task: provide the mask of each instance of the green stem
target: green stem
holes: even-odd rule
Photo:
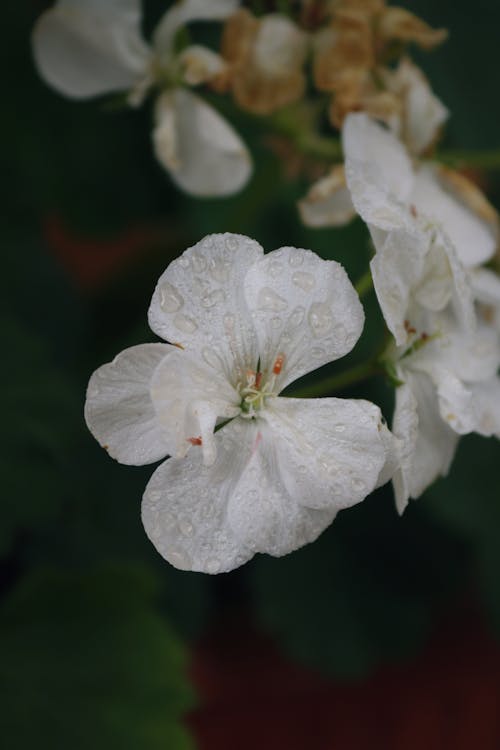
[[[321,381],[302,388],[294,389],[289,395],[292,397],[306,398],[324,396],[343,389],[382,373],[382,370],[379,363],[375,361],[369,361],[353,367],[338,374],[325,379]]]
[[[357,292],[359,297],[362,298],[373,289],[373,280],[372,275],[370,269],[368,269],[363,276],[359,279],[355,285],[356,292]]]

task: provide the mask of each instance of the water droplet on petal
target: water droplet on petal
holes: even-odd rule
[[[338,342],[344,344],[346,343],[347,334],[347,330],[345,326],[342,324],[338,324],[335,328],[333,333]]]
[[[193,254],[191,257],[192,264],[195,272],[200,273],[205,270],[207,266],[207,262],[204,256],[200,254]]]
[[[276,329],[280,328],[282,324],[282,319],[278,316],[276,316],[271,319],[270,323],[272,328]]]
[[[182,534],[187,537],[191,537],[193,533],[193,526],[189,521],[185,520],[181,520],[180,522],[179,520],[179,529],[181,533]]]
[[[187,569],[191,567],[191,561],[189,555],[183,550],[179,548],[175,548],[170,550],[168,554],[168,559],[174,567],[182,569]]]
[[[280,276],[283,272],[283,268],[282,264],[276,261],[272,261],[269,265],[268,269],[269,273],[272,278],[276,278]]]
[[[293,283],[304,291],[307,292],[311,291],[314,287],[316,282],[314,276],[310,272],[297,271],[293,274],[292,279]]]
[[[314,347],[311,351],[312,356],[316,359],[320,359],[326,356],[325,351],[325,350],[319,347]]]
[[[183,306],[184,302],[183,298],[175,287],[170,282],[164,282],[161,286],[159,291],[160,297],[160,306],[163,311],[169,313],[176,312]]]
[[[234,251],[238,248],[239,244],[238,238],[234,236],[230,236],[226,238],[226,246],[230,251]]]
[[[352,488],[357,492],[361,492],[365,490],[366,486],[364,482],[358,479],[353,479],[351,483]]]
[[[183,268],[185,269],[189,267],[190,263],[189,264],[189,259],[184,255],[178,259],[178,261],[179,265]]]
[[[289,322],[292,327],[297,327],[303,322],[305,314],[305,309],[302,307],[296,307],[289,318]]]
[[[340,423],[339,423],[334,426],[334,428],[335,432],[339,433],[343,433],[344,432],[346,428],[344,424]]]
[[[100,393],[100,388],[96,385],[91,385],[93,386],[89,386],[87,393],[87,397],[90,398],[96,398]]]
[[[265,288],[261,289],[258,295],[258,306],[260,310],[276,312],[284,310],[288,307],[288,303],[274,291],[266,286]]]
[[[198,326],[194,320],[182,314],[178,314],[174,319],[174,324],[178,329],[184,333],[188,334],[193,333],[197,330]]]
[[[314,337],[319,338],[327,335],[331,330],[333,323],[330,307],[325,303],[314,303],[309,310],[308,321]]]
[[[230,275],[230,271],[231,267],[230,263],[226,261],[220,261],[213,263],[210,267],[210,274],[214,280],[220,283],[224,283],[228,281]]]
[[[158,502],[161,498],[161,492],[157,491],[152,491],[148,493],[148,498],[150,502],[154,503]]]
[[[206,567],[207,573],[212,574],[213,574],[217,573],[220,567],[220,563],[219,559],[214,557],[207,560]]]
[[[206,294],[201,298],[201,302],[202,306],[206,308],[210,308],[225,301],[225,292],[221,289],[216,289]]]
[[[303,264],[304,258],[304,254],[299,251],[295,251],[297,252],[292,252],[289,257],[289,262],[290,266],[295,267],[297,267]]]

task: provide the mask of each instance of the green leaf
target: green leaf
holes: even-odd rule
[[[27,750],[33,747],[50,750],[168,750],[186,750],[193,745],[182,723],[182,716],[193,704],[193,693],[185,677],[186,656],[181,645],[155,607],[156,581],[146,568],[109,566],[84,573],[48,569],[36,572],[23,580],[7,599],[0,611],[0,692],[2,744],[10,750]]]
[[[362,504],[339,514],[333,524],[315,543],[281,559],[262,558],[255,561],[251,570],[258,619],[267,631],[274,635],[291,657],[326,674],[346,678],[358,678],[370,672],[381,663],[400,660],[412,654],[420,648],[428,635],[435,610],[454,591],[462,570],[460,559],[462,552],[413,510],[400,520],[393,509],[389,489],[385,496],[380,492]]]

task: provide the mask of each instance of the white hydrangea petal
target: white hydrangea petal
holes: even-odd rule
[[[390,440],[382,431],[387,429],[383,424],[380,409],[372,403],[362,400],[350,400],[331,398],[309,399],[294,399],[278,397],[268,401],[265,418],[273,430],[277,462],[283,482],[289,494],[299,505],[336,512],[361,502],[378,484],[387,462],[392,463],[392,458],[388,451]]]
[[[247,272],[263,255],[263,249],[258,243],[245,236],[227,233],[207,236],[170,264],[159,280],[153,296],[148,316],[151,329],[161,337],[173,343],[179,343],[187,350],[197,353],[201,360],[218,374],[224,373],[228,381],[234,386],[243,378],[247,369],[256,370],[259,355],[256,334],[243,292]]]
[[[254,552],[242,543],[228,523],[227,514],[228,503],[248,459],[248,439],[253,437],[240,432],[246,427],[250,431],[250,424],[236,425],[237,420],[225,426],[217,435],[217,457],[215,463],[209,467],[203,465],[200,449],[193,448],[184,459],[169,459],[156,470],[147,486],[142,502],[142,518],[146,533],[160,554],[177,568],[214,574],[229,571],[243,564],[253,556]]]
[[[230,418],[239,415],[241,397],[221,373],[215,372],[213,368],[204,363],[200,356],[175,348],[174,352],[157,367],[151,381],[151,398],[159,421],[175,438],[175,450],[170,452],[178,459],[186,455],[193,441],[201,440],[204,462],[208,465],[214,462],[216,453],[214,429],[218,418]]]
[[[307,226],[313,228],[318,228],[334,226],[342,226],[350,222],[356,215],[350,192],[345,182],[345,173],[343,165],[336,165],[329,173],[313,184],[304,198],[297,203],[302,222]]]
[[[141,76],[146,75],[151,52],[141,36],[141,3],[136,0],[59,0],[53,7],[42,14],[35,25],[32,38],[34,55],[39,72],[48,84],[66,96],[74,98],[84,98],[132,88]]]
[[[411,226],[412,218],[406,204],[411,193],[414,179],[413,169],[410,159],[403,146],[394,135],[363,113],[352,113],[346,119],[342,133],[346,178],[354,206],[365,222],[385,231]]]
[[[153,142],[155,153],[159,161],[169,172],[174,182],[186,192],[199,197],[223,197],[239,191],[247,182],[252,172],[252,163],[248,149],[234,129],[215,109],[198,96],[184,89],[179,88],[163,93],[157,100],[155,110],[155,127],[153,133]]]
[[[458,435],[440,418],[436,389],[430,378],[424,373],[417,373],[404,369],[399,374],[405,383],[396,390],[396,403],[393,421],[393,433],[401,442],[401,468],[393,480],[398,511],[402,513],[409,498],[416,499],[440,476],[444,476],[448,473],[458,442]]]
[[[166,11],[155,30],[153,38],[153,42],[156,52],[162,55],[172,54],[176,33],[185,25],[194,21],[214,21],[223,20],[236,11],[239,5],[239,0],[179,0]]]
[[[431,165],[420,167],[417,173],[410,199],[420,213],[425,214],[426,220],[430,220],[446,234],[453,245],[460,261],[467,267],[471,267],[484,263],[492,257],[497,246],[497,241],[488,222],[482,220],[449,192],[445,191],[443,183],[438,179],[438,174],[435,167]]]
[[[422,233],[413,233],[403,230],[394,230],[388,234],[384,242],[375,255],[370,264],[376,294],[387,326],[393,335],[398,346],[405,344],[408,339],[408,327],[407,323],[412,296],[423,274],[428,246],[428,239]]]
[[[150,394],[150,385],[155,371],[162,362],[170,357],[175,348],[164,344],[144,344],[124,350],[113,361],[102,366],[95,371],[89,381],[85,406],[85,417],[88,428],[94,436],[112,457],[124,464],[141,465],[157,461],[173,451],[174,442],[171,430],[162,425],[157,418]]]
[[[343,356],[352,350],[360,335],[364,324],[364,312],[356,292],[342,266],[336,262],[323,260],[311,251],[289,247],[285,247],[268,254],[253,265],[246,274],[244,292],[257,331],[261,369],[267,376],[272,373],[277,359],[281,358],[281,373],[277,379],[279,392],[288,384],[306,373]]]

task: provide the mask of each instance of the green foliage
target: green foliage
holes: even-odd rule
[[[181,722],[183,714],[193,706],[194,695],[186,680],[186,659],[184,651],[165,620],[159,616],[155,603],[158,593],[158,583],[146,569],[122,566],[98,568],[89,573],[70,572],[42,569],[26,578],[8,596],[0,611],[0,705],[3,746],[12,750],[25,750],[35,747],[45,750],[138,750],[187,750],[193,746]]]
[[[416,652],[428,635],[435,613],[455,591],[462,571],[462,549],[423,518],[413,513],[402,519],[397,518],[389,492],[379,492],[373,498],[354,508],[340,513],[335,522],[318,541],[287,557],[277,560],[264,556],[252,566],[252,582],[259,621],[276,636],[292,657],[326,674],[347,678],[358,678],[370,672],[381,663],[400,660]]]

